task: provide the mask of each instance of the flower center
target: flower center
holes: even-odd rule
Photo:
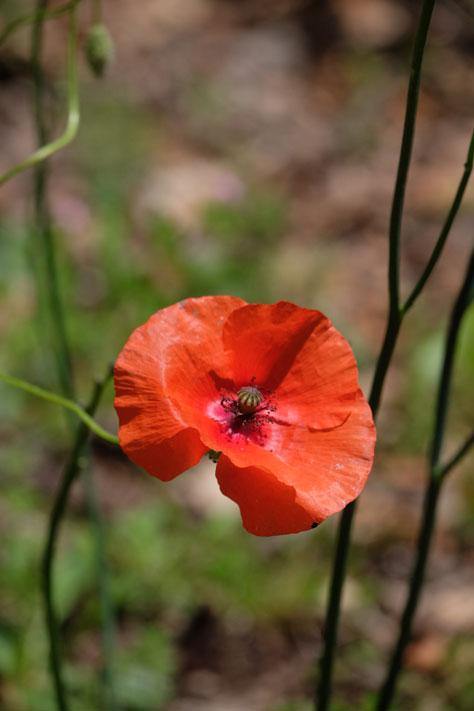
[[[249,385],[241,387],[235,394],[222,391],[220,405],[225,413],[225,417],[222,421],[222,427],[229,437],[243,436],[262,446],[267,438],[268,425],[274,422],[273,413],[277,408],[275,393],[261,386],[256,387],[254,378],[252,378]]]
[[[247,414],[254,413],[263,401],[263,395],[255,386],[243,386],[237,393],[239,410],[243,414]]]

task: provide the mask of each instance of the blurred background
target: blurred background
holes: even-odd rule
[[[402,129],[411,45],[421,3],[408,0],[144,0],[103,0],[103,18],[115,43],[115,58],[102,81],[91,76],[82,51],[91,16],[88,2],[82,2],[80,17],[81,124],[77,141],[52,159],[49,190],[60,280],[78,391],[85,402],[94,377],[101,377],[134,329],[159,308],[193,295],[234,294],[249,301],[270,302],[284,299],[325,312],[352,345],[358,361],[362,386],[367,394],[386,319],[387,226]],[[209,460],[165,486],[133,467],[117,448],[92,438],[93,466],[105,523],[110,582],[116,621],[114,660],[117,707],[123,711],[310,711],[337,517],[312,532],[267,539],[254,538],[242,529],[237,507],[220,494]],[[375,467],[360,501],[346,587],[336,670],[335,710],[367,709],[382,678],[404,597],[420,512],[438,374],[448,314],[464,273],[473,238],[474,192],[471,184],[440,263],[404,326],[380,411]],[[0,708],[10,711],[53,710],[39,583],[39,565],[48,516],[71,441],[67,418],[55,407],[1,385],[0,404]],[[403,225],[402,286],[405,296],[423,269],[456,190],[473,127],[474,83],[474,1],[438,0],[425,59],[415,147]],[[474,707],[474,484],[472,455],[450,475],[444,492],[427,582],[400,688],[400,708],[416,711],[467,711]],[[0,369],[57,391],[59,387],[35,269],[31,174],[28,170],[0,188]],[[100,708],[101,645],[94,542],[80,480],[74,488],[56,559],[55,588],[66,652],[66,677],[74,711]],[[30,56],[30,27],[17,31],[0,49],[0,173],[26,157],[35,147]],[[446,451],[451,452],[473,428],[474,313],[472,306],[463,325],[456,367]],[[44,52],[50,132],[58,136],[65,124],[67,18],[47,20]],[[2,0],[0,26],[33,7],[29,0]],[[109,386],[97,419],[112,432],[118,428]]]

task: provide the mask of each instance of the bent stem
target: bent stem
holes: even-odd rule
[[[445,432],[454,360],[460,326],[466,309],[474,298],[474,249],[469,262],[466,275],[453,309],[446,340],[444,360],[438,390],[435,423],[432,442],[428,485],[425,496],[422,520],[418,537],[416,558],[411,577],[408,595],[401,620],[398,639],[393,651],[386,677],[381,687],[375,707],[376,711],[388,711],[392,702],[399,674],[402,668],[403,656],[411,635],[411,630],[421,591],[435,523],[437,506],[442,485],[448,472],[462,459],[474,442],[474,433],[467,439],[457,452],[444,466],[440,465],[440,458]]]
[[[81,419],[86,427],[99,437],[113,444],[119,444],[119,440],[117,436],[110,433],[100,426],[92,417],[88,409],[83,408],[75,402],[67,398],[34,385],[15,377],[0,372],[0,380],[30,394],[41,398],[61,406],[71,411]]]
[[[76,63],[77,28],[77,8],[80,0],[76,0],[71,4],[68,37],[68,70],[67,74],[68,96],[68,112],[66,128],[61,136],[51,142],[47,143],[43,139],[41,142],[42,146],[27,158],[0,176],[0,186],[17,174],[29,168],[42,163],[53,154],[67,146],[76,136],[80,120],[77,70]],[[45,0],[38,0],[38,7],[34,14],[33,37],[33,66],[35,74],[35,87],[38,96],[38,87],[42,93],[43,79],[38,72],[38,59],[42,41],[41,28],[46,4]],[[43,122],[40,135],[45,137],[44,124]]]
[[[60,487],[52,509],[49,526],[47,539],[42,561],[42,582],[45,618],[49,641],[50,651],[50,665],[54,686],[58,711],[68,711],[68,706],[62,674],[58,620],[54,610],[52,583],[53,561],[60,522],[63,516],[70,488],[77,474],[79,459],[86,443],[88,434],[88,428],[84,422],[78,426],[73,449],[63,474]],[[86,410],[90,417],[95,413],[104,389],[110,377],[110,371],[102,382],[96,383],[89,403]]]

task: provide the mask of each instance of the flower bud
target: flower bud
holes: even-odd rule
[[[113,59],[114,53],[114,47],[112,39],[108,30],[103,24],[94,24],[89,30],[86,37],[85,49],[85,53],[88,64],[95,76],[102,77],[107,67]]]

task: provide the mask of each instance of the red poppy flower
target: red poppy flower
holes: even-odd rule
[[[168,481],[195,464],[210,450],[222,452],[215,469],[221,491],[239,504],[245,529],[257,535],[274,535],[310,529],[357,497],[364,485],[372,465],[375,433],[371,412],[358,384],[356,363],[350,346],[321,312],[282,302],[272,305],[250,304],[231,296],[194,297],[156,312],[146,323],[135,330],[117,359],[115,368],[116,408],[120,421],[119,434],[120,444],[130,459],[161,480]]]

